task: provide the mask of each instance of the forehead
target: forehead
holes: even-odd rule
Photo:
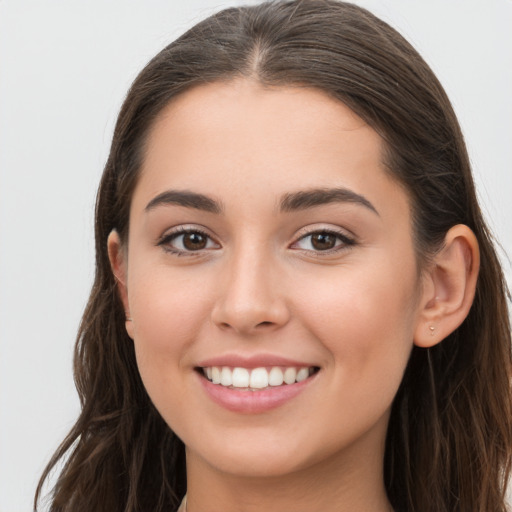
[[[374,140],[374,150],[380,151],[381,138],[359,117],[343,103],[331,98],[323,92],[309,87],[267,87],[251,80],[240,79],[227,82],[217,82],[195,87],[174,99],[159,115],[149,135],[147,156],[151,157],[155,147],[175,136],[181,140],[204,137],[204,142],[220,143],[227,148],[234,146],[258,149],[264,137],[266,146],[270,144],[276,149],[293,141],[306,145],[304,149],[315,149],[319,158],[322,150],[332,142],[341,148],[337,133],[361,130]]]
[[[303,87],[264,87],[254,81],[241,79],[198,86],[177,97],[160,114],[149,133],[139,186],[148,200],[167,188],[192,189],[204,193],[230,196],[234,192],[248,196],[260,193],[266,196],[289,192],[296,188],[327,187],[347,187],[374,197],[378,203],[383,196],[404,196],[404,191],[389,176],[382,165],[383,141],[376,132],[344,104],[315,89]]]

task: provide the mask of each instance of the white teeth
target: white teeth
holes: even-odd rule
[[[233,369],[232,374],[232,386],[240,388],[245,388],[249,387],[250,377],[249,371],[247,369],[238,367]]]
[[[250,382],[249,386],[256,389],[260,389],[268,387],[269,380],[268,371],[264,368],[256,368],[251,371]]]
[[[284,380],[283,373],[280,367],[273,367],[269,373],[268,381],[270,386],[279,386],[283,384]]]
[[[295,368],[290,367],[285,370],[284,375],[284,382],[287,384],[291,384],[295,382],[297,373]]]
[[[212,370],[212,382],[215,384],[220,384],[221,382],[221,373],[218,367],[212,367],[211,372]]]
[[[217,367],[206,367],[202,369],[204,376],[214,384],[219,384],[226,387],[241,388],[257,390],[266,388],[270,386],[276,387],[285,384],[289,385],[306,379],[315,372],[314,367],[302,367],[298,369],[294,367],[280,368],[282,367],[272,367],[269,372],[265,367],[250,369],[239,367],[232,368],[228,367]]]
[[[227,367],[223,367],[221,371],[221,379],[220,384],[227,387],[227,386],[231,386],[233,384],[232,375],[231,369]]]
[[[300,382],[306,379],[309,375],[309,369],[307,368],[302,368],[297,372],[296,381],[299,382]]]

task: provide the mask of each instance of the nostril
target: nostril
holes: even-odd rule
[[[255,327],[262,327],[269,326],[273,325],[273,323],[269,321],[263,321],[265,322],[261,322]]]

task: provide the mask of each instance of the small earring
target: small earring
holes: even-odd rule
[[[131,317],[130,317],[126,317],[126,321],[130,321],[131,323],[132,319]]]
[[[429,326],[431,336],[434,336],[435,327],[431,325],[432,326]]]

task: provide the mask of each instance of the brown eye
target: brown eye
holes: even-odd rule
[[[311,236],[311,244],[313,248],[320,251],[325,250],[333,249],[336,245],[337,241],[337,237],[335,235],[325,232],[316,233]]]
[[[205,235],[197,232],[189,232],[191,233],[186,233],[182,235],[182,241],[184,248],[191,251],[205,249],[207,245],[208,239]]]
[[[324,231],[313,231],[303,236],[292,245],[292,248],[304,250],[315,253],[319,253],[324,252],[330,254],[349,247],[355,245],[355,240],[341,233],[332,231]]]
[[[171,233],[163,237],[158,243],[165,251],[180,255],[185,255],[206,250],[219,249],[220,247],[210,236],[198,230],[190,229],[181,230],[178,232]]]

